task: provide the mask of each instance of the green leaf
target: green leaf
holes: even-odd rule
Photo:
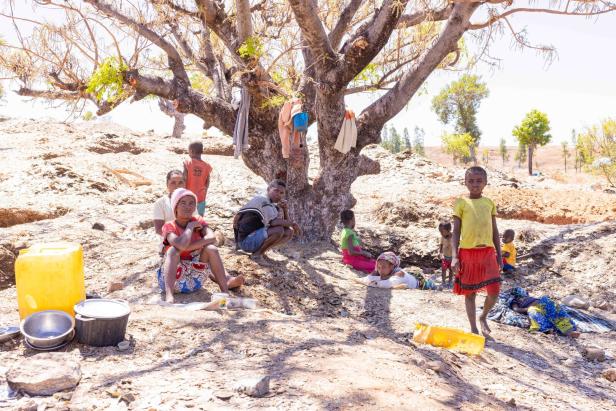
[[[93,74],[88,83],[87,92],[93,94],[99,102],[105,101],[113,103],[123,98],[126,93],[123,80],[124,74],[129,68],[115,57],[107,57]]]

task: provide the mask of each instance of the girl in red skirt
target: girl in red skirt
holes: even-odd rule
[[[475,299],[478,292],[484,290],[488,293],[479,319],[483,336],[489,337],[490,329],[487,323],[487,315],[497,300],[501,281],[500,274],[502,263],[499,234],[496,222],[496,208],[492,200],[482,196],[482,192],[487,184],[487,173],[482,167],[471,167],[465,173],[465,184],[469,192],[469,196],[458,198],[455,203],[454,210],[454,223],[452,245],[452,269],[455,275],[454,293],[465,296],[465,306],[472,332],[478,334],[476,319],[476,310]]]

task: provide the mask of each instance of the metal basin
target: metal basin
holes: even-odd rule
[[[47,310],[32,314],[22,321],[20,325],[20,330],[29,344],[36,348],[50,348],[58,346],[67,341],[70,337],[75,325],[74,320],[71,316],[62,311],[52,310]]]

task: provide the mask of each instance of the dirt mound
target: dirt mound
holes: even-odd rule
[[[521,190],[501,186],[497,190],[492,188],[486,189],[486,195],[496,202],[499,218],[529,220],[549,224],[555,224],[559,225],[589,223],[612,220],[616,219],[616,196],[610,194],[587,191],[570,191],[527,189]]]
[[[143,147],[138,146],[133,140],[113,133],[107,133],[97,138],[88,148],[89,151],[101,154],[127,152],[136,155],[149,151],[151,151]]]
[[[413,223],[419,222],[421,225],[434,226],[436,221],[447,218],[449,212],[443,207],[436,207],[432,204],[422,203],[406,199],[402,199],[395,202],[385,201],[373,209],[373,214],[377,221],[381,223],[396,227],[408,228]]]
[[[23,224],[31,222],[55,218],[64,215],[70,211],[68,208],[58,207],[56,209],[44,212],[29,209],[11,208],[0,208],[0,227],[9,227],[14,225]]]

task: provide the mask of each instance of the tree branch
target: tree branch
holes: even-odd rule
[[[125,75],[125,81],[131,85],[135,91],[134,100],[139,100],[146,96],[152,94],[170,100],[175,100],[178,112],[193,114],[204,121],[204,128],[215,127],[227,134],[232,135],[234,129],[236,114],[231,104],[221,99],[208,97],[196,91],[189,87],[183,90],[177,90],[177,85],[172,81],[157,77],[141,75],[137,70],[129,70]]]
[[[350,0],[349,4],[345,8],[340,15],[339,19],[334,28],[329,34],[329,38],[331,45],[334,50],[338,49],[344,35],[347,31],[352,20],[354,16],[362,4],[364,0]]]
[[[382,49],[388,41],[393,31],[397,26],[403,11],[407,4],[408,0],[385,0],[380,10],[374,15],[373,19],[359,27],[354,35],[345,44],[342,48],[345,64],[339,66],[337,70],[339,85],[343,87],[359,74],[369,62],[373,60]]]
[[[411,27],[419,24],[424,22],[433,21],[440,21],[447,20],[451,14],[453,7],[453,2],[444,8],[440,10],[425,10],[401,16],[398,23],[398,28],[402,28]]]
[[[538,8],[519,8],[511,9],[500,14],[495,14],[483,23],[471,24],[469,28],[473,30],[482,29],[491,25],[499,20],[507,17],[515,13],[541,13],[572,16],[591,16],[603,14],[615,11],[616,9],[616,5],[609,5],[606,9],[602,9],[594,11],[582,12],[572,12],[557,10]]]
[[[121,13],[111,6],[100,0],[83,0],[104,14],[131,28],[160,48],[168,55],[168,64],[170,69],[173,73],[175,78],[183,82],[184,86],[188,86],[190,82],[180,55],[174,46],[155,32],[151,30],[144,24],[139,23],[127,16]]]
[[[323,60],[325,65],[317,65],[317,72],[327,67],[331,67],[337,59],[337,56],[333,49],[322,23],[318,15],[318,6],[314,0],[289,0],[289,3],[305,40],[314,58],[318,60]]]
[[[244,43],[248,38],[252,36],[253,32],[251,17],[251,11],[250,4],[249,0],[235,0],[237,13],[236,20],[237,22],[238,40],[240,44]]]
[[[460,39],[469,26],[469,21],[473,11],[480,5],[476,3],[458,3],[454,7],[450,17],[435,43],[409,71],[404,73],[398,82],[393,88],[363,111],[358,118],[358,147],[363,147],[368,144],[378,142],[379,131],[384,123],[396,115],[408,102],[421,86],[429,75],[441,62],[448,54],[456,50],[457,44]]]

